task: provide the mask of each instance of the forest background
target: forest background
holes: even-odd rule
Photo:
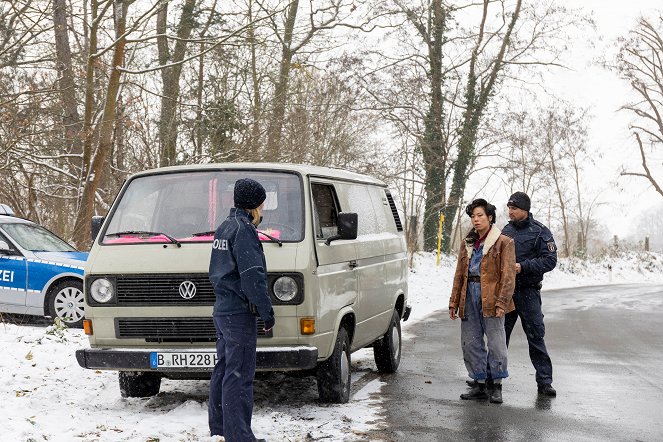
[[[445,214],[443,250],[455,250],[467,227],[460,208],[479,195],[498,205],[500,222],[506,222],[504,203],[511,192],[522,189],[532,196],[534,214],[554,230],[561,256],[600,255],[626,249],[663,249],[663,163],[663,14],[645,0],[631,4],[631,13],[608,32],[584,2],[507,0],[308,0],[17,0],[0,2],[0,202],[10,205],[19,215],[39,222],[85,251],[90,245],[90,217],[106,214],[123,181],[133,172],[168,165],[245,161],[296,162],[354,170],[382,178],[398,193],[410,251],[436,248],[439,214]],[[597,108],[590,100],[573,100],[560,90],[594,68],[619,81],[621,89],[606,87],[599,94],[613,97],[614,109]],[[597,133],[609,130],[595,123],[607,112],[619,114],[617,144],[597,142]],[[579,46],[584,52],[584,64],[576,65]],[[621,237],[614,235],[616,221],[622,220]],[[600,2],[602,10],[620,2]],[[626,196],[630,204],[617,203]]]

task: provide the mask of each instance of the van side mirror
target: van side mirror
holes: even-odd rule
[[[103,216],[93,216],[91,219],[91,240],[94,242],[98,234],[105,219],[105,217]]]
[[[344,213],[342,212],[338,214],[337,220],[338,234],[330,237],[326,240],[325,244],[328,245],[333,241],[340,239],[347,239],[349,240],[357,238],[358,224],[358,217],[357,213]]]

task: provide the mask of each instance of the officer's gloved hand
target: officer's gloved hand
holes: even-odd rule
[[[272,315],[269,319],[264,321],[264,330],[266,331],[270,331],[268,330],[272,329],[275,324],[275,318],[272,313]]]

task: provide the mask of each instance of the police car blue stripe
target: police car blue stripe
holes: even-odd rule
[[[16,256],[5,256],[4,259],[15,260],[23,260],[29,263],[31,262],[34,263],[53,265],[54,266],[70,268],[83,271],[85,267],[61,263],[53,261],[41,260],[37,259],[20,257]]]

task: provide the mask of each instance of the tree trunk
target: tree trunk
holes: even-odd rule
[[[426,174],[426,182],[425,186],[426,196],[424,215],[424,250],[434,250],[437,246],[437,239],[439,227],[439,212],[445,203],[447,174],[446,165],[448,156],[447,141],[444,135],[444,102],[443,87],[444,79],[442,71],[442,49],[447,16],[441,0],[434,0],[431,5],[432,16],[430,31],[420,26],[418,28],[419,33],[427,45],[429,69],[429,78],[431,89],[431,99],[428,112],[424,122],[424,134],[421,144],[422,155]]]
[[[250,47],[251,57],[251,71],[253,103],[251,132],[249,144],[249,154],[247,159],[251,161],[257,161],[259,157],[260,141],[261,136],[260,131],[260,121],[262,113],[262,101],[261,97],[259,76],[257,68],[257,56],[256,54],[257,44],[253,22],[254,20],[252,6],[254,1],[249,0],[248,18],[249,22],[248,33],[248,42]]]
[[[65,142],[69,144],[69,153],[76,155],[82,155],[83,151],[82,134],[83,124],[77,109],[76,88],[72,64],[72,58],[69,39],[67,21],[67,5],[66,0],[53,0],[53,16],[56,57],[56,67],[58,74],[59,91],[63,112],[62,118]],[[69,168],[73,176],[79,176],[78,171],[82,165],[82,158],[69,160]],[[77,187],[77,181],[74,186]]]
[[[484,0],[484,11],[476,45],[471,55],[466,94],[466,104],[458,147],[458,158],[454,166],[453,174],[454,176],[447,204],[444,210],[445,215],[444,238],[445,251],[449,252],[448,246],[454,217],[461,204],[467,181],[469,171],[476,158],[475,146],[481,121],[494,91],[494,87],[503,68],[503,63],[510,40],[512,32],[520,14],[522,0],[518,0],[507,29],[502,40],[500,50],[491,64],[491,68],[484,80],[477,76],[477,64],[480,49],[483,43],[484,32],[490,0]]]
[[[120,87],[121,73],[117,67],[123,67],[126,42],[124,34],[126,30],[126,16],[130,2],[119,0],[114,0],[114,12],[116,41],[113,51],[112,65],[107,88],[106,100],[104,105],[103,116],[99,124],[99,141],[90,169],[84,184],[81,206],[75,221],[73,241],[79,249],[87,249],[90,243],[90,220],[94,213],[94,204],[96,192],[103,175],[104,164],[112,147],[112,140],[116,114],[116,102]]]
[[[282,55],[277,82],[275,86],[274,95],[274,103],[268,130],[267,151],[267,155],[271,160],[278,161],[281,157],[281,142],[289,82],[289,76],[291,68],[293,53],[291,48],[295,23],[297,15],[299,0],[293,0],[290,4],[285,25],[282,47]]]
[[[180,97],[180,87],[179,82],[182,70],[182,64],[187,48],[187,41],[191,34],[195,22],[193,14],[196,0],[186,0],[183,6],[177,33],[177,39],[171,56],[166,35],[167,31],[167,22],[168,2],[157,13],[158,51],[159,64],[164,67],[161,72],[163,87],[162,91],[159,127],[160,153],[160,166],[177,165],[177,149],[178,123],[177,110]]]

